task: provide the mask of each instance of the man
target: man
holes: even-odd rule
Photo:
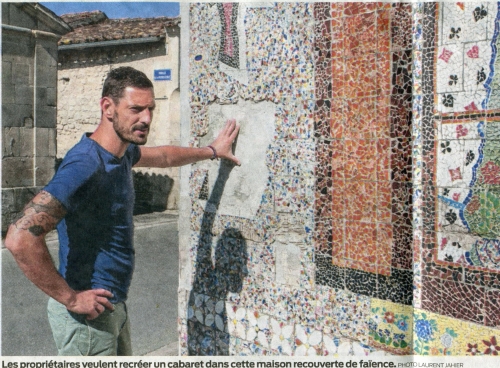
[[[129,324],[125,303],[134,267],[133,232],[133,209],[134,195],[131,167],[169,167],[185,165],[209,158],[224,158],[239,164],[238,160],[232,153],[232,143],[240,130],[234,120],[229,120],[211,145],[203,148],[176,147],[172,146],[145,147],[155,106],[153,86],[145,74],[130,67],[122,67],[110,71],[104,83],[100,102],[101,114],[100,122],[94,133],[84,135],[79,143],[69,151],[51,182],[27,204],[20,216],[9,228],[5,243],[24,273],[34,284],[51,297],[48,308],[49,318],[59,355],[131,355]],[[57,226],[60,244],[59,255],[60,266],[58,272],[50,257],[45,241],[45,235]]]

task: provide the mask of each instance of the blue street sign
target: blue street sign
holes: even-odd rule
[[[163,81],[161,80],[170,81],[171,79],[171,69],[160,69],[158,70],[154,70],[154,80],[157,81]]]

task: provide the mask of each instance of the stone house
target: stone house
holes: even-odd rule
[[[57,125],[57,156],[60,160],[72,146],[77,143],[85,132],[92,132],[98,125],[100,114],[99,102],[103,80],[111,69],[122,66],[131,66],[144,72],[153,81],[155,92],[156,108],[148,145],[158,145],[179,144],[180,136],[179,122],[180,118],[179,103],[179,28],[180,18],[159,17],[155,18],[110,19],[101,11],[66,14],[60,17],[74,29],[63,36],[59,43]],[[134,178],[136,189],[136,214],[157,210],[176,209],[178,201],[178,186],[179,168],[169,168],[167,169],[142,169],[134,171]]]
[[[2,232],[7,230],[8,225],[31,197],[50,180],[54,172],[56,153],[57,52],[57,40],[72,29],[62,19],[42,5],[33,3],[2,3],[2,163]]]

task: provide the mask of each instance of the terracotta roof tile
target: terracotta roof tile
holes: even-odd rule
[[[91,24],[95,24],[108,19],[107,15],[104,12],[97,10],[93,11],[84,12],[76,13],[72,13],[61,15],[62,20],[73,28],[75,28]]]
[[[108,19],[106,15],[100,11],[95,11],[91,12],[86,12],[62,15],[61,18],[75,30],[66,34],[60,39],[59,44],[64,45],[126,39],[153,37],[165,36],[165,28],[173,27],[180,23],[180,17],[173,18],[169,17],[145,18],[136,18]]]

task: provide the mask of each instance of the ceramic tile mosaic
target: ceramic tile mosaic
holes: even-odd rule
[[[238,13],[238,3],[218,3],[217,5],[221,19],[222,33],[223,35],[221,41],[219,58],[221,62],[233,67],[239,68],[239,41],[236,27],[232,26],[235,24]]]
[[[497,165],[498,93],[495,87],[495,75],[497,32],[495,28],[499,18],[498,3],[444,3],[428,8],[428,27],[424,27],[424,43],[434,48],[435,60],[424,65],[422,88],[434,99],[423,98],[423,165],[422,179],[425,184],[421,201],[424,233],[422,248],[417,251],[423,255],[420,267],[422,277],[420,306],[428,311],[488,326],[498,326],[497,308],[490,304],[490,297],[498,293],[498,284],[484,281],[498,279],[499,271],[496,260],[499,244],[496,222]],[[447,341],[455,336],[449,332],[443,339]],[[424,353],[416,341],[416,352]],[[434,347],[434,353],[446,349]]]
[[[412,115],[411,97],[412,93],[411,22],[412,7],[408,4],[358,3],[333,3],[329,9],[331,16],[317,21],[316,49],[321,56],[316,63],[316,80],[322,84],[323,75],[332,75],[332,87],[320,92],[322,105],[318,106],[315,116],[316,136],[321,137],[316,150],[317,169],[316,204],[316,249],[322,256],[331,257],[332,266],[359,271],[357,279],[364,278],[364,283],[346,282],[347,287],[352,286],[352,291],[377,296],[377,279],[390,278],[394,268],[411,271],[412,263],[412,224],[411,220],[412,180],[412,157],[410,131]],[[340,283],[317,275],[318,281],[334,287]],[[323,5],[316,4],[318,14],[325,14]],[[330,105],[330,110],[327,114],[319,107]],[[409,299],[395,300],[395,294],[391,300],[408,303]],[[330,227],[335,234],[325,233]],[[323,35],[330,31],[324,43]],[[374,287],[363,287],[366,282]],[[330,121],[325,120],[325,115],[330,117]],[[331,212],[327,211],[330,202]]]
[[[368,323],[369,333],[369,340],[368,345],[384,349],[396,354],[408,355],[411,351],[412,347],[413,315],[413,307],[389,302],[378,299],[372,299],[370,307],[371,309],[371,315]]]
[[[328,356],[332,356],[336,357],[343,356],[382,356],[389,355],[386,351],[374,348],[362,343],[352,340],[345,338],[339,337],[335,337],[325,334],[323,337],[323,355]]]
[[[497,200],[500,171],[500,84],[497,73],[498,3],[331,3],[209,3],[189,4],[189,85],[185,88],[190,110],[190,143],[194,146],[205,144],[218,116],[210,113],[215,104],[241,110],[241,100],[271,111],[272,139],[261,148],[266,170],[252,174],[266,179],[255,214],[244,217],[220,212],[221,188],[211,188],[208,164],[193,164],[189,178],[190,224],[185,254],[193,280],[180,320],[181,350],[182,355],[304,355],[363,356],[393,354],[474,355],[498,352],[500,279]]]
[[[487,327],[436,314],[431,312],[416,309],[414,315],[414,347],[415,353],[423,355],[497,355],[499,350],[497,339],[499,338],[500,330]]]

